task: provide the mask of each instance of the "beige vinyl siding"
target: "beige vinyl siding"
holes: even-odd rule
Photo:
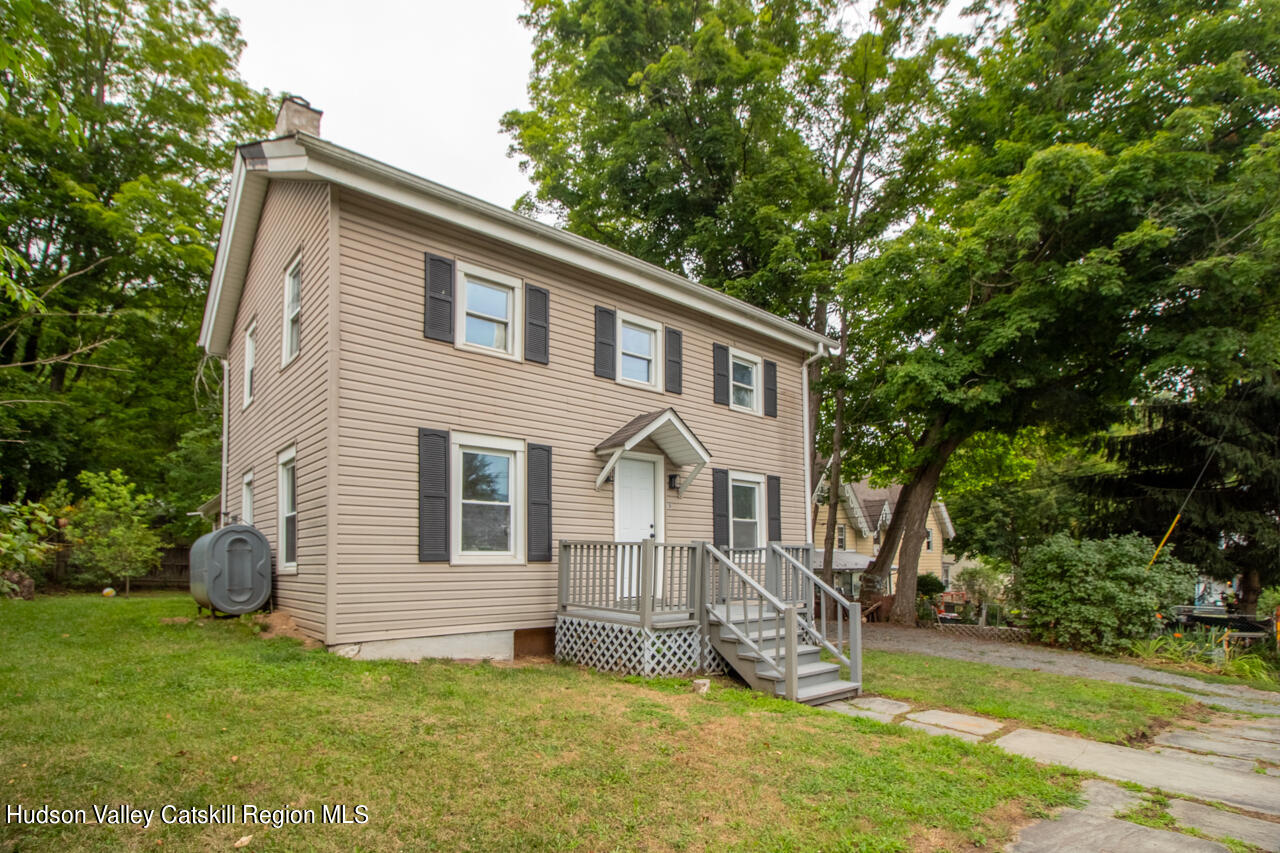
[[[269,541],[278,562],[282,560],[278,539],[278,454],[291,445],[296,447],[298,531],[297,574],[276,577],[276,604],[288,610],[305,633],[325,640],[325,590],[328,543],[326,495],[328,491],[326,445],[327,379],[329,367],[329,185],[311,182],[274,182],[268,190],[228,354],[229,376],[226,489],[228,514],[240,515],[241,479],[252,469],[254,492],[254,524]],[[285,271],[300,251],[302,266],[301,346],[297,357],[281,369]],[[251,324],[255,326],[255,386],[253,403],[242,409],[244,335]]]
[[[942,577],[944,540],[943,527],[937,503],[931,508],[926,526],[933,534],[933,549],[927,551],[922,543],[918,564],[918,573],[927,573]],[[873,557],[877,554],[879,549],[872,536],[861,536],[856,524],[848,517],[843,502],[838,502],[837,507],[837,524],[846,524],[846,550]],[[825,541],[827,521],[829,517],[829,509],[821,506],[816,515],[818,520],[814,541],[820,549]]]
[[[801,353],[725,322],[535,255],[346,191],[339,206],[341,282],[337,493],[340,497],[335,643],[552,625],[556,600],[557,564],[466,566],[417,562],[417,428],[426,427],[515,438],[553,446],[553,539],[612,539],[615,531],[612,484],[593,489],[602,461],[591,449],[637,414],[673,406],[714,457],[683,498],[664,487],[666,541],[711,539],[711,466],[781,476],[783,539],[805,541],[801,393]],[[524,364],[459,349],[423,336],[423,254],[429,251],[517,276],[550,292],[550,365]],[[593,375],[595,305],[601,305],[676,327],[683,332],[683,395],[667,394],[629,387]],[[712,342],[728,345],[778,363],[778,419],[742,414],[712,403]]]

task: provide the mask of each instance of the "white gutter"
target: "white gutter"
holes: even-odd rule
[[[804,460],[806,540],[813,537],[812,464],[811,460],[815,437],[810,434],[809,399],[809,382],[808,369],[813,362],[828,355],[824,344],[819,342],[817,352],[802,363],[802,407],[803,429],[805,435]]]

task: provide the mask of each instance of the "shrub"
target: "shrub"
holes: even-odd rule
[[[931,574],[921,574],[917,579],[917,595],[926,598],[932,598],[943,593],[946,589],[946,585],[938,576]]]
[[[150,528],[152,497],[147,494],[137,494],[137,488],[119,469],[106,473],[82,472],[78,479],[87,494],[75,507],[67,533],[73,547],[70,553],[70,564],[76,572],[75,582],[96,585],[118,578],[124,579],[127,594],[129,579],[145,575],[159,565],[161,542],[158,533]]]
[[[1174,559],[1167,549],[1150,569],[1146,567],[1156,546],[1139,535],[1116,536],[1103,540],[1077,540],[1060,533],[1029,552],[1009,591],[1011,596],[1023,610],[1028,629],[1038,641],[1112,654],[1125,650],[1132,641],[1148,637],[1160,628],[1159,612],[1190,599],[1194,591],[1195,568]]]
[[[11,572],[38,580],[41,576],[43,562],[48,551],[54,547],[51,540],[56,528],[56,520],[53,512],[43,504],[29,502],[24,504],[13,503],[0,505],[0,574]],[[10,594],[18,582],[11,581],[0,585],[0,594]]]

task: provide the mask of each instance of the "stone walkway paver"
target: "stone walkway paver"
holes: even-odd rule
[[[981,738],[999,731],[1004,727],[1003,723],[980,717],[939,710],[929,710],[907,714],[908,718],[919,723],[972,734]]]
[[[1066,809],[1053,819],[1038,822],[1023,829],[1009,849],[1015,853],[1094,853],[1098,851],[1113,851],[1117,853],[1164,853],[1168,851],[1191,853],[1227,851],[1227,847],[1219,843],[1174,832],[1147,827],[1115,818],[1116,814],[1129,810],[1141,802],[1141,796],[1113,784],[1089,779],[1082,787],[1087,803],[1083,809]]]
[[[900,725],[929,733],[936,736],[951,736],[970,743],[978,743],[982,741],[982,736],[968,732],[948,729],[908,719],[901,722]]]
[[[1256,846],[1269,853],[1280,853],[1280,823],[1273,823],[1184,800],[1170,800],[1167,810],[1182,826],[1191,827],[1213,837],[1228,837]]]
[[[1007,751],[1044,763],[1058,764],[1110,778],[1200,799],[1220,802],[1240,808],[1280,817],[1280,778],[1253,773],[1243,773],[1186,761],[1175,756],[1027,729],[1019,729],[996,740],[995,745]]]

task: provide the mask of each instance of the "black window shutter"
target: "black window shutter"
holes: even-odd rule
[[[448,431],[420,428],[418,432],[419,452],[419,560],[423,562],[443,562],[449,560],[449,472],[450,440]]]
[[[665,327],[665,392],[682,394],[682,332],[677,329]]]
[[[426,253],[425,258],[425,285],[424,336],[429,339],[438,340],[452,343],[454,339],[454,263],[452,259]]]
[[[712,490],[713,518],[712,531],[713,545],[718,548],[726,548],[729,544],[729,478],[727,469],[712,469]]]
[[[549,294],[546,289],[529,284],[525,284],[525,353],[524,357],[526,361],[544,364],[549,364]]]
[[[713,400],[715,404],[724,405],[730,405],[730,379],[729,350],[727,345],[713,344],[713,365],[714,379]]]
[[[613,310],[600,306],[595,306],[595,376],[611,379],[616,379],[616,315]]]
[[[766,480],[767,504],[768,502],[767,516],[768,542],[780,542],[782,538],[780,476],[768,475]]]
[[[777,363],[765,360],[763,364],[763,380],[764,400],[763,404],[764,416],[777,418]]]
[[[552,450],[550,446],[530,443],[527,449],[527,530],[528,548],[527,561],[532,562],[548,562],[552,560],[551,469]]]

